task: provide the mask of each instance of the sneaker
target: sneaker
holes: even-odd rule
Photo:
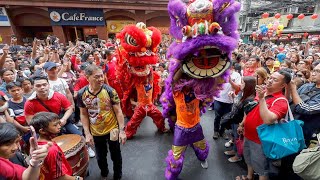
[[[107,180],[107,177],[105,177],[101,176],[100,180]]]
[[[220,136],[221,135],[217,132],[214,132],[213,136],[213,140],[214,138],[215,140],[219,138]]]
[[[228,158],[228,161],[232,163],[242,161],[242,158],[237,156],[233,156],[233,157]]]
[[[230,151],[225,151],[224,154],[229,156],[233,156],[237,154],[236,153],[234,150],[228,150]]]
[[[95,151],[90,147],[88,147],[88,153],[90,158],[96,157],[95,156]]]
[[[209,106],[208,111],[212,111],[213,109],[214,108],[210,107]]]
[[[231,147],[233,145],[233,141],[232,140],[228,140],[230,141],[226,142],[224,146],[227,148]]]
[[[203,169],[207,169],[208,167],[208,163],[206,159],[205,161],[201,161],[201,163],[200,163]]]

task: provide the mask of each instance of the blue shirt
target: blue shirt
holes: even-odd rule
[[[3,82],[0,87],[0,91],[1,91],[7,95],[9,99],[10,97],[11,99],[11,96],[8,92],[6,88],[6,85],[8,85],[4,82]]]

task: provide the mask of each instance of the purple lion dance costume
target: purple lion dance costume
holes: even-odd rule
[[[165,175],[167,180],[177,179],[182,169],[184,157],[184,153],[188,145],[193,148],[197,157],[201,162],[202,167],[206,168],[207,164],[206,160],[209,150],[208,144],[204,138],[201,125],[199,124],[201,112],[205,113],[205,106],[212,103],[214,97],[218,95],[223,85],[229,77],[229,68],[231,64],[231,53],[236,48],[239,36],[237,30],[238,25],[235,14],[240,10],[240,4],[234,0],[169,0],[168,9],[171,21],[170,34],[177,40],[170,45],[167,56],[170,60],[169,71],[169,76],[166,82],[165,91],[161,98],[163,106],[163,115],[168,119],[170,128],[174,131],[174,141],[166,159],[167,165]]]

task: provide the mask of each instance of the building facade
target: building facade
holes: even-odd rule
[[[146,0],[138,1],[124,1],[120,2],[115,0],[48,0],[44,1],[36,0],[0,0],[0,5],[1,9],[0,16],[0,35],[3,43],[10,43],[10,35],[15,34],[19,41],[26,43],[32,41],[34,37],[43,39],[50,35],[54,35],[58,37],[61,43],[64,43],[78,39],[87,41],[93,38],[105,39],[114,37],[116,33],[120,32],[125,25],[134,24],[137,22],[143,22],[148,26],[153,26],[158,28],[164,34],[168,34],[168,29],[170,24],[167,9],[168,0],[164,0],[150,1]]]

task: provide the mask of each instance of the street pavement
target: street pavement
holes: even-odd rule
[[[127,143],[121,147],[123,162],[123,180],[165,180],[164,173],[166,165],[165,160],[168,151],[171,147],[173,138],[173,133],[162,134],[158,133],[156,127],[153,123],[152,118],[146,117],[141,124],[134,138],[127,141]],[[190,147],[186,150],[184,165],[181,173],[179,177],[182,180],[234,180],[237,175],[246,174],[246,166],[244,162],[232,163],[228,163],[228,158],[223,152],[227,150],[224,146],[225,140],[222,138],[214,141],[212,137],[213,133],[214,111],[209,111],[201,117],[201,124],[203,128],[204,134],[210,145],[210,150],[208,159],[209,169],[203,169],[196,157],[192,148]],[[91,158],[89,166],[89,176],[85,179],[92,180],[100,180],[100,171],[95,158]],[[113,180],[113,175],[112,162],[110,158],[110,153],[108,153],[109,174],[108,179]]]

